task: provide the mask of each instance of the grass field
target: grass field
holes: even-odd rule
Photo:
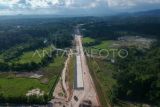
[[[88,37],[84,37],[82,40],[83,44],[87,44],[95,42],[96,41],[92,38]]]
[[[105,41],[103,41],[100,44],[89,46],[83,48],[85,48],[85,52],[87,52],[89,54],[94,56],[97,56],[97,57],[107,57],[107,58],[111,58],[114,57],[115,55],[118,55],[116,54],[117,53],[117,50],[118,48],[115,48],[113,47],[113,44],[115,41],[112,41],[112,40],[105,40]],[[115,52],[113,57],[113,50],[116,50],[116,52],[114,51]],[[98,55],[98,56],[97,56]]]
[[[31,90],[37,88],[38,88],[46,92],[48,92],[48,85],[47,85],[40,83],[40,81],[36,79],[22,78],[18,78],[14,77],[10,78],[2,77],[4,78],[0,78],[0,93],[3,94],[4,97],[10,96],[11,97],[18,97],[23,96],[29,91],[27,90]]]
[[[62,71],[64,64],[66,58],[64,57],[59,57],[61,56],[54,58],[54,62],[49,64],[48,66],[41,69],[44,73],[45,71],[44,77],[51,79],[52,77],[58,75],[60,71],[61,72]]]
[[[102,49],[110,49],[108,48],[112,45],[113,41],[109,40],[105,41],[102,41],[101,44],[100,44],[93,46],[93,48]]]
[[[48,47],[40,48],[41,49],[36,49],[31,51],[23,52],[22,55],[18,56],[17,57],[10,60],[9,59],[9,64],[10,62],[13,63],[23,63],[21,64],[26,63],[34,62],[37,63],[41,62],[42,58],[46,55],[51,55],[49,54],[53,51],[53,47],[49,46]],[[6,51],[0,54],[0,62],[4,62],[4,54],[6,54],[9,50]]]
[[[43,91],[47,94],[48,94],[52,93],[55,87],[55,85],[57,81],[58,80],[64,65],[65,57],[55,56],[49,65],[46,66],[39,69],[38,71],[42,72],[43,76],[41,78],[37,79],[30,78],[25,76],[26,77],[16,77],[16,74],[7,72],[5,73],[1,73],[0,76],[0,95],[3,95],[4,99],[6,97],[11,97],[16,98],[20,97],[25,96],[28,91],[34,89],[38,88],[42,91]],[[53,47],[49,46],[47,47],[33,51],[24,52],[21,56],[20,56],[10,61],[13,63],[27,63],[31,62],[40,63],[44,56],[45,56],[53,51]],[[3,58],[2,54],[1,56],[0,54],[0,58]]]
[[[44,56],[45,55],[50,54],[50,53],[53,49],[49,46],[41,49],[38,49],[33,51],[25,52],[20,56],[12,60],[14,61],[11,62],[22,63],[26,63],[33,62],[37,63],[41,62],[41,61]]]
[[[54,61],[47,66],[43,68],[39,69],[44,71],[43,72],[44,76],[39,79],[35,79],[27,78],[20,77],[20,78],[17,77],[13,74],[8,73],[0,74],[0,94],[4,96],[5,97],[9,96],[14,98],[23,96],[30,90],[37,88],[41,89],[41,91],[43,91],[47,94],[54,90],[54,87],[57,81],[58,78],[59,80],[59,75],[61,72],[63,68],[64,64],[65,57],[58,57],[54,58]],[[42,81],[43,79],[47,79],[48,81],[47,83],[43,83]]]
[[[112,96],[112,88],[115,83],[116,85],[116,81],[112,78],[113,68],[113,66],[109,63],[108,63],[103,60],[98,59],[94,59],[88,58],[88,63],[91,74],[95,84],[98,95],[99,95],[100,101],[103,107],[105,107],[109,104],[111,104],[112,100],[111,102]]]

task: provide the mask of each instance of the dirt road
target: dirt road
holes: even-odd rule
[[[62,73],[61,77],[55,88],[54,92],[53,93],[54,99],[50,102],[54,105],[52,106],[55,107],[68,106],[69,95],[69,91],[67,87],[66,80],[66,74],[68,66],[69,60],[70,62],[71,54],[72,53],[69,53],[66,61],[65,62],[65,63]]]

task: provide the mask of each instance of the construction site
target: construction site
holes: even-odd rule
[[[57,85],[53,94],[54,98],[52,101],[52,102],[54,105],[54,107],[100,107],[99,99],[95,88],[94,83],[90,74],[89,69],[87,64],[85,55],[83,50],[82,41],[82,37],[78,28],[76,29],[75,38],[75,45],[76,53],[74,54],[69,54],[67,59],[65,63],[65,66],[62,72],[62,75]],[[71,88],[69,87],[69,83],[67,79],[70,75],[66,74],[68,73],[67,71],[69,67],[68,65],[71,57],[75,57],[75,64],[73,65],[74,67],[73,87]]]

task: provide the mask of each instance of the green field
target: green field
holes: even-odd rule
[[[83,44],[87,44],[95,42],[96,41],[92,38],[88,37],[84,37],[82,40]]]
[[[41,71],[43,75],[42,77],[38,79],[34,79],[27,77],[16,77],[16,74],[12,73],[1,73],[0,76],[0,96],[1,94],[4,98],[7,97],[11,97],[15,98],[25,96],[28,91],[34,89],[38,88],[42,91],[43,91],[47,94],[51,93],[51,91],[53,92],[55,85],[57,81],[58,80],[64,65],[65,57],[56,56],[52,56],[54,57],[50,64],[49,64],[46,66],[38,69]],[[44,56],[51,53],[53,50],[54,49],[50,46],[33,51],[24,52],[21,56],[20,56],[10,61],[13,63],[29,63],[31,62],[40,63]],[[0,58],[3,58],[3,55],[0,55]],[[44,81],[45,79],[45,83]]]
[[[118,48],[113,47],[113,43],[116,41],[108,40],[104,40],[106,41],[103,41],[98,44],[92,44],[94,45],[84,47],[86,53],[87,52],[89,54],[94,56],[97,55],[100,57],[105,57],[110,58],[114,57],[115,55],[118,55],[116,53],[117,52]],[[114,56],[113,55],[113,50],[114,50],[115,54],[114,55]],[[116,49],[116,51],[115,53],[115,51]]]
[[[22,78],[18,78],[14,77],[10,78],[3,77],[1,78],[0,79],[0,93],[5,97],[9,96],[10,97],[17,97],[24,96],[28,91],[29,90],[33,89],[38,88],[46,92],[48,92],[48,88],[47,88],[48,86],[44,84],[40,83],[40,81],[36,79]]]
[[[45,72],[44,77],[47,78],[51,79],[53,77],[57,75],[60,75],[58,74],[62,71],[64,64],[66,58],[64,57],[59,57],[61,56],[54,58],[54,62],[49,64],[48,66],[41,69],[41,70]]]
[[[99,95],[100,101],[103,107],[106,107],[107,105],[112,103],[112,89],[114,84],[116,84],[116,81],[112,78],[112,74],[114,71],[113,65],[105,61],[106,60],[94,59],[88,58],[88,63],[91,74],[95,84],[98,95]]]
[[[42,91],[43,91],[47,94],[52,93],[55,87],[55,85],[57,81],[58,80],[64,65],[64,63],[65,57],[58,57],[54,58],[53,62],[48,65],[46,67],[39,69],[43,71],[43,76],[39,79],[34,79],[23,77],[18,78],[15,74],[5,73],[0,74],[0,95],[3,95],[3,97],[11,97],[15,98],[25,96],[25,95],[28,91],[33,89],[38,88]],[[43,79],[47,79],[48,81],[47,83],[43,83]]]
[[[93,48],[100,49],[110,49],[108,48],[112,45],[113,41],[109,40],[105,40],[107,41],[102,41],[101,44],[100,44],[93,46]]]
[[[31,62],[40,63],[42,59],[45,55],[49,55],[53,50],[54,49],[50,46],[47,47],[39,49],[33,51],[25,52],[20,56],[12,60],[12,62],[20,63],[24,64],[22,63],[30,63]]]
[[[110,40],[105,40],[103,41],[99,44],[91,46],[92,48],[103,49],[107,49],[112,45],[114,41]],[[90,44],[95,42],[95,39],[94,39],[90,37],[84,37],[82,40],[83,44],[85,45],[86,44]]]

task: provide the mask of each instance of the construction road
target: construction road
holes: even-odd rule
[[[76,53],[75,55],[80,57],[80,59],[75,61],[78,61],[78,65],[75,66],[78,70],[74,72],[79,72],[80,70],[80,73],[75,76],[80,76],[80,78],[76,79],[74,76],[74,81],[76,84],[78,80],[83,87],[83,88],[78,89],[74,83],[74,88],[71,96],[69,95],[68,86],[67,86],[65,77],[68,63],[70,58],[70,55],[68,55],[68,57],[65,63],[65,66],[63,70],[61,78],[57,85],[53,94],[54,98],[55,97],[51,102],[53,105],[53,107],[82,107],[87,105],[87,107],[100,107],[99,99],[97,93],[95,89],[94,83],[90,74],[89,69],[87,64],[85,55],[83,50],[82,41],[82,35],[81,37],[78,27],[76,30],[75,37],[76,49]],[[59,96],[59,93],[63,93],[64,92],[66,96],[67,97]],[[81,74],[83,75],[78,75]]]
[[[76,48],[78,56],[79,54],[81,59],[81,64],[83,75],[83,77],[84,89],[82,89],[80,90],[75,88],[73,92],[73,95],[69,105],[71,106],[69,107],[79,107],[80,105],[81,104],[86,101],[90,101],[92,106],[97,107],[99,107],[100,106],[98,96],[96,92],[94,84],[91,76],[89,72],[89,68],[88,68],[85,55],[83,50],[82,41],[82,36],[78,34],[75,34]],[[78,101],[75,100],[75,95],[78,99]]]

